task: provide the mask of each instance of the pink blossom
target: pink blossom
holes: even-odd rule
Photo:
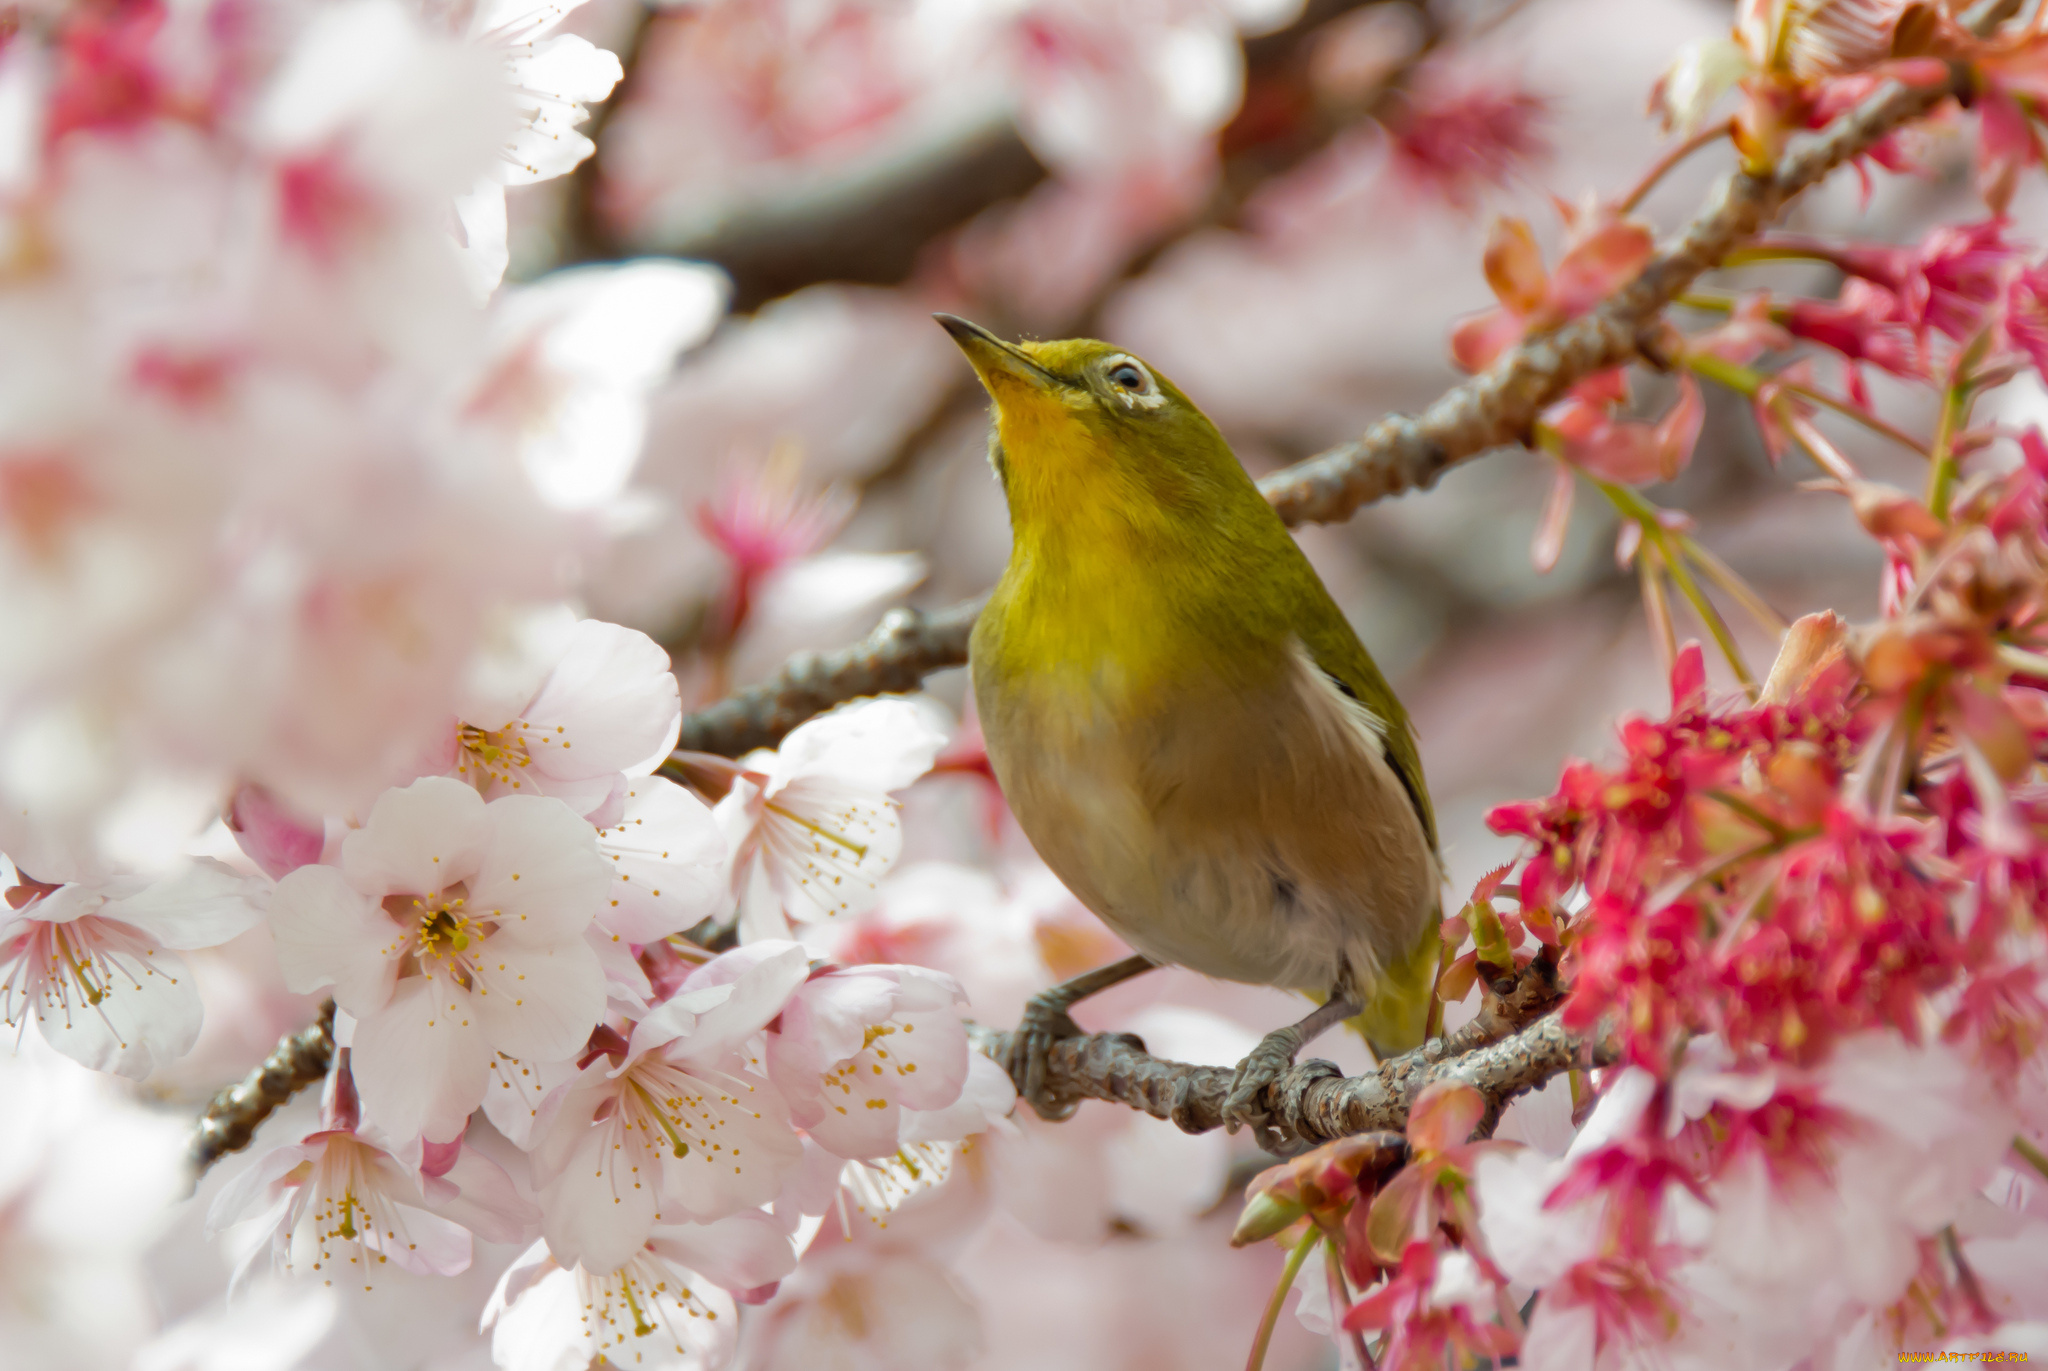
[[[848,1159],[886,1157],[896,1152],[904,1111],[941,1112],[958,1100],[968,1075],[969,1051],[957,1009],[966,998],[952,978],[916,967],[867,966],[832,970],[810,977],[792,996],[767,1040],[766,1071],[789,1105],[792,1119],[826,1150]]]
[[[199,1035],[203,1008],[188,964],[172,951],[216,946],[255,924],[260,916],[248,900],[243,880],[218,862],[202,859],[155,883],[133,875],[107,875],[48,858],[38,864],[56,881],[39,880],[17,868],[18,883],[5,891],[8,909],[0,918],[0,1023],[21,1028],[32,1016],[50,1046],[86,1066],[139,1079],[189,1051]],[[25,861],[44,854],[15,847]]]
[[[1501,305],[1495,309],[1462,321],[1454,330],[1451,342],[1453,358],[1466,371],[1484,370],[1502,352],[1528,334],[1543,332],[1593,307],[1636,273],[1649,258],[1655,242],[1648,227],[1597,204],[1579,209],[1560,204],[1567,228],[1566,248],[1554,271],[1546,272],[1533,234],[1524,220],[1498,217],[1490,230],[1485,253],[1485,274]]]
[[[558,799],[514,794],[486,804],[473,788],[446,778],[427,778],[381,796],[364,827],[343,840],[340,866],[304,866],[281,880],[274,901],[273,926],[287,983],[304,992],[331,985],[338,1004],[355,1018],[354,1063],[368,1117],[395,1137],[453,1138],[483,1098],[495,1054],[525,1061],[561,1061],[581,1048],[604,1006],[603,975],[583,935],[602,905],[609,878],[592,829]]]
[[[744,940],[789,937],[790,920],[805,923],[858,912],[872,903],[877,882],[894,863],[902,841],[891,792],[908,785],[928,769],[944,740],[925,709],[908,701],[883,699],[844,705],[793,730],[774,753],[753,753],[714,811],[731,850],[730,880]]]
[[[700,1264],[708,1248],[732,1280],[773,1272],[769,1284],[795,1264],[785,1239],[778,1238],[783,1261],[732,1262],[723,1229],[754,1230],[751,1212],[702,1227],[664,1229],[616,1268],[595,1273],[577,1263],[564,1269],[543,1243],[532,1246],[506,1270],[485,1309],[482,1326],[492,1331],[492,1360],[506,1371],[556,1371],[601,1357],[609,1363],[674,1371],[717,1371],[731,1364],[739,1324],[733,1298]]]
[[[472,701],[458,730],[454,772],[488,798],[517,793],[555,796],[586,817],[606,803],[625,776],[648,776],[673,747],[681,719],[680,695],[665,651],[643,632],[585,618],[571,626],[531,694],[520,700]]]
[[[532,1150],[549,1248],[562,1260],[603,1271],[625,1263],[661,1221],[711,1221],[772,1200],[802,1152],[785,1103],[750,1060],[747,1043],[781,1012],[808,972],[803,949],[788,944],[750,959],[742,974],[717,984],[688,985],[633,1026],[631,1038],[592,1055],[575,1078],[548,1099]]]
[[[371,1288],[380,1267],[388,1263],[418,1274],[453,1274],[467,1269],[473,1253],[470,1231],[433,1211],[419,1175],[384,1149],[346,1129],[328,1129],[261,1155],[217,1195],[208,1222],[213,1230],[248,1221],[267,1234],[274,1261],[285,1272]],[[490,1167],[478,1157],[472,1165]]]

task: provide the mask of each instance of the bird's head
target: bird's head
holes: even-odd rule
[[[1043,519],[1092,523],[1085,513],[1110,514],[1142,524],[1185,520],[1233,506],[1254,490],[1216,426],[1170,381],[1127,350],[1098,340],[1078,339],[1013,344],[966,320],[943,313],[935,316],[965,353],[994,403],[991,456],[1020,530]]]

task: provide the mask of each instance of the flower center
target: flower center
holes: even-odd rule
[[[515,721],[503,729],[488,731],[465,723],[459,730],[458,775],[474,784],[488,779],[518,789],[522,786],[517,774],[531,764],[524,721]]]
[[[466,884],[459,882],[440,891],[419,895],[398,894],[386,897],[382,905],[396,920],[413,923],[414,959],[419,970],[430,973],[437,968],[466,989],[473,979],[468,955],[494,931],[491,923],[468,912]]]

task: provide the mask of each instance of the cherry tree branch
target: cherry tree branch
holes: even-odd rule
[[[1569,1033],[1555,1010],[1559,998],[1553,965],[1542,960],[1522,969],[1506,996],[1487,991],[1481,1014],[1467,1025],[1381,1064],[1374,1072],[1347,1078],[1327,1061],[1302,1061],[1266,1091],[1264,1105],[1283,1146],[1291,1150],[1362,1133],[1403,1131],[1413,1101],[1433,1082],[1456,1080],[1471,1085],[1488,1100],[1490,1124],[1512,1098],[1574,1068],[1611,1064],[1615,1053],[1603,1036]],[[1223,1104],[1232,1086],[1232,1068],[1189,1065],[1152,1056],[1134,1034],[1092,1034],[1060,1040],[1050,1051],[1049,1078],[1055,1096],[1119,1102],[1198,1134],[1224,1125]],[[979,1028],[975,1045],[1003,1061],[1009,1034]]]
[[[332,1032],[335,1004],[328,999],[311,1025],[282,1039],[266,1059],[242,1080],[216,1094],[196,1124],[187,1157],[195,1177],[203,1175],[215,1161],[248,1145],[262,1122],[303,1088],[324,1078],[334,1051]]]
[[[1259,487],[1289,524],[1341,521],[1369,502],[1432,486],[1446,470],[1489,451],[1524,444],[1539,413],[1581,380],[1643,356],[1659,357],[1663,310],[1701,276],[1779,215],[1794,198],[1904,125],[1927,115],[1969,78],[1961,70],[1947,83],[1910,87],[1891,81],[1821,131],[1794,140],[1776,169],[1765,175],[1736,171],[1722,180],[1703,208],[1680,233],[1665,241],[1635,278],[1592,311],[1508,350],[1491,369],[1454,387],[1418,415],[1389,415],[1361,436],[1265,477]],[[925,674],[965,664],[967,640],[980,598],[929,614],[898,610],[862,643],[833,652],[800,654],[770,680],[685,717],[681,748],[730,756],[777,742],[789,729],[830,706],[868,694],[915,689]]]

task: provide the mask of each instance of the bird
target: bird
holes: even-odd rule
[[[1284,987],[1321,1000],[1300,1022],[1270,1032],[1237,1067],[1223,1109],[1226,1126],[1278,1138],[1264,1091],[1285,1074],[1306,1042],[1348,1018],[1382,1059],[1421,1044],[1439,965],[1442,861],[1416,737],[1403,706],[1285,526],[1209,418],[1172,382],[1132,352],[1092,338],[1012,343],[963,318],[937,314],[991,397],[990,460],[1007,502],[1013,537],[1008,564],[970,635],[971,685],[991,767],[1022,832],[1070,892],[1137,953],[1039,993],[1028,1004],[1006,1061],[1024,1099],[1044,1118],[1066,1117],[1077,1105],[1049,1089],[1047,1055],[1060,1038],[1081,1033],[1068,1012],[1079,1000],[1159,965],[1177,965],[1220,980]]]

